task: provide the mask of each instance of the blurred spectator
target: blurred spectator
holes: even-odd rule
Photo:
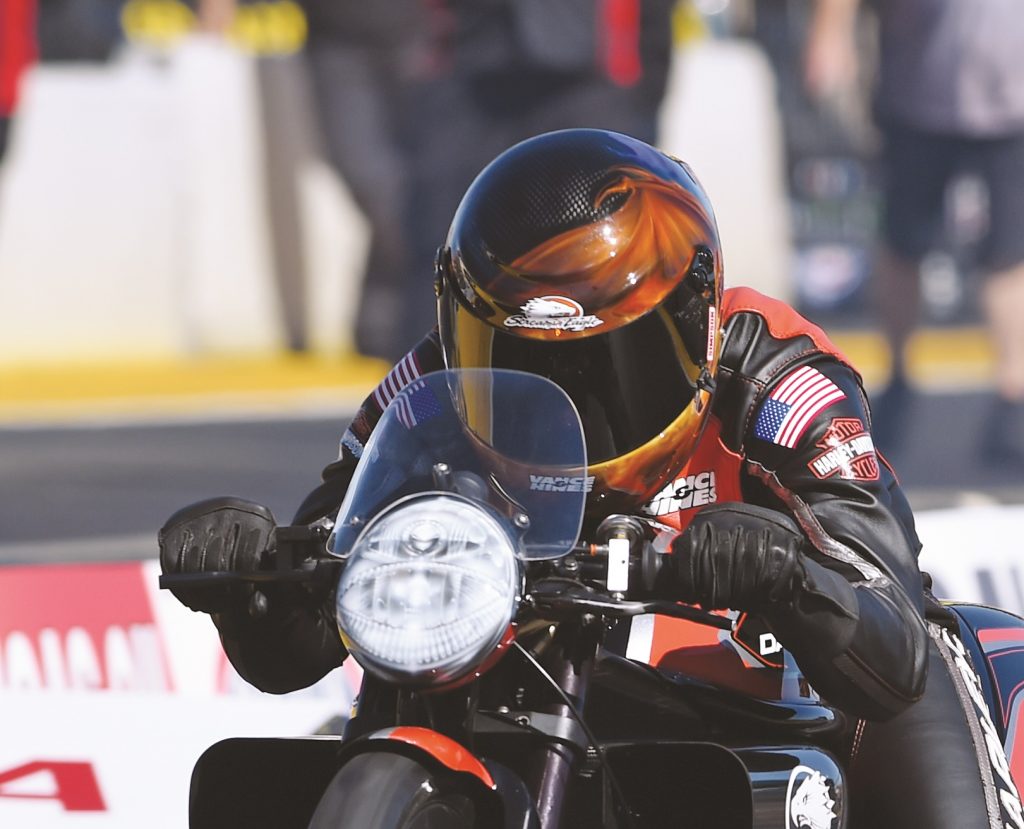
[[[671,50],[671,12],[677,0],[378,0],[371,4],[340,0],[300,0],[308,20],[307,57],[327,154],[370,224],[371,242],[356,319],[355,343],[360,352],[394,361],[411,348],[435,318],[431,265],[463,192],[486,163],[510,145],[540,132],[576,126],[605,127],[654,141],[658,109],[665,90]]]
[[[363,277],[354,335],[359,352],[393,361],[401,357],[421,335],[420,328],[409,329],[405,323],[406,309],[410,302],[425,302],[432,307],[430,257],[414,270],[403,225],[406,216],[412,172],[409,83],[423,68],[429,35],[425,0],[300,0],[308,21],[308,38],[305,52],[311,74],[314,99],[328,158],[346,184],[370,226],[370,247]],[[416,128],[429,131],[431,123],[420,123]]]
[[[917,319],[920,302],[920,262],[941,243],[945,190],[955,176],[969,171],[984,180],[988,194],[988,228],[979,250],[979,261],[986,274],[980,295],[997,358],[996,400],[980,446],[988,461],[1024,464],[1024,268],[1024,124],[1024,19],[1019,0],[888,0],[874,5],[879,23],[879,65],[875,103],[877,120],[883,136],[883,166],[886,177],[883,242],[876,266],[877,308],[894,357],[889,387],[876,400],[876,431],[884,448],[894,448],[905,420],[911,395],[905,364],[905,346]],[[825,100],[854,81],[859,65],[853,36],[859,0],[816,0],[805,56],[805,81],[810,92]]]
[[[11,121],[17,106],[20,81],[25,68],[35,59],[35,0],[0,0],[0,162],[4,157],[8,141]]]
[[[227,35],[235,21],[238,9],[238,0],[198,0],[196,12],[197,29],[202,32],[223,36]]]
[[[793,247],[791,279],[797,305],[804,314],[832,325],[862,325],[866,305],[880,199],[877,169],[877,135],[868,112],[868,94],[862,82],[830,97],[827,108],[809,95],[805,87],[802,46],[806,41],[812,6],[804,0],[756,0],[748,26],[740,32],[752,36],[768,57],[776,76],[776,90],[784,140],[791,240]],[[861,61],[873,61],[873,33],[863,21],[857,42]]]
[[[671,16],[677,0],[449,0],[450,29],[442,46],[445,61],[433,76],[421,84],[415,99],[416,142],[415,182],[408,225],[412,240],[411,253],[419,278],[407,323],[410,333],[429,329],[434,311],[429,268],[435,251],[442,243],[462,194],[482,167],[506,148],[537,133],[572,127],[598,127],[626,133],[651,143],[655,142],[657,116],[666,87],[672,44]]]

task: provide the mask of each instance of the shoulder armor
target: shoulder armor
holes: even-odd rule
[[[751,420],[766,389],[789,370],[825,358],[832,358],[850,368],[849,362],[822,330],[784,303],[768,298],[746,287],[727,290],[723,301],[723,320],[724,334],[713,411],[722,424],[721,439],[730,450],[740,453],[745,437],[750,432]]]

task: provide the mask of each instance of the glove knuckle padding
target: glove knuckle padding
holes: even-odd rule
[[[257,503],[233,497],[223,497],[203,500],[187,506],[173,514],[158,532],[161,565],[163,573],[186,573],[224,571],[252,571],[258,569],[271,542],[275,521],[269,509]],[[236,599],[245,597],[250,592],[223,585],[180,587],[171,589],[175,596],[192,609],[213,612],[222,610]]]

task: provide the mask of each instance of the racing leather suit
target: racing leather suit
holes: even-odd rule
[[[853,749],[870,760],[851,764],[854,791],[871,789],[871,803],[860,808],[880,827],[902,819],[905,825],[971,828],[987,812],[978,777],[962,773],[980,762],[965,733],[964,707],[937,648],[936,625],[925,626],[926,605],[940,623],[948,617],[926,593],[916,559],[921,549],[910,508],[891,468],[871,443],[869,409],[859,376],[823,332],[785,305],[746,288],[726,290],[721,311],[724,336],[710,419],[692,459],[642,511],[659,523],[682,530],[707,503],[737,501],[774,509],[794,518],[814,548],[805,554],[838,578],[832,601],[793,609],[787,620],[772,627],[824,700],[860,718]],[[231,661],[242,676],[264,691],[283,692],[310,684],[344,659],[333,619],[332,603],[271,620],[215,618]],[[307,523],[337,512],[365,443],[387,404],[416,377],[445,367],[436,329],[401,360],[362,405],[342,438],[339,459],[325,468],[322,484],[303,501],[294,523]],[[893,756],[900,756],[900,776],[891,774]],[[817,392],[799,391],[809,381]],[[858,764],[866,781],[857,783]],[[930,670],[929,694],[923,694]]]
[[[725,333],[711,417],[692,459],[669,487],[643,510],[662,524],[682,529],[699,508],[713,499],[676,497],[685,481],[697,478],[713,481],[714,502],[741,501],[776,509],[794,517],[813,544],[818,562],[845,577],[852,588],[835,620],[819,614],[808,634],[795,624],[786,641],[825,697],[840,706],[879,720],[899,712],[922,694],[925,672],[924,598],[916,557],[920,548],[909,506],[890,469],[871,447],[866,403],[858,376],[822,332],[781,303],[746,289],[726,290],[721,314]],[[324,482],[303,503],[294,519],[300,524],[336,513],[364,445],[385,407],[409,381],[445,366],[435,330],[400,361],[366,400],[342,438],[339,460],[324,469]],[[775,387],[806,366],[838,393],[835,401],[808,420],[797,441],[782,433],[772,440],[770,420],[771,394]],[[245,677],[264,688],[264,677],[249,676],[247,648],[228,650]],[[826,647],[823,624],[835,641]],[[828,660],[816,670],[808,664]],[[287,681],[274,677],[274,688]],[[267,642],[252,643],[262,651]]]

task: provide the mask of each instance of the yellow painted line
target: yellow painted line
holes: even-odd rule
[[[856,332],[830,332],[830,337],[856,369],[862,374],[868,387],[880,384],[888,377],[891,362],[888,349],[883,339],[875,333],[855,331]]]
[[[906,358],[911,381],[920,388],[933,391],[973,390],[990,387],[994,376],[994,351],[984,331],[976,326],[944,329],[922,329],[912,335],[907,347]],[[866,331],[838,331],[831,334],[835,343],[861,372],[868,386],[878,386],[885,383],[891,369],[891,359],[887,343],[879,333]]]
[[[93,417],[201,414],[205,411],[296,411],[306,408],[350,407],[363,399],[388,371],[387,363],[362,357],[329,358],[311,355],[273,355],[264,357],[198,358],[194,360],[52,364],[0,367],[0,422],[42,421],[51,422]]]
[[[385,374],[388,367],[383,362],[359,357],[340,359],[301,355],[283,355],[251,358],[205,358],[187,361],[105,363],[101,364],[29,365],[0,369],[0,405],[11,402],[33,400],[85,400],[124,396],[166,396],[170,394],[187,394],[362,385],[369,391]]]
[[[924,330],[915,335],[908,344],[907,357],[912,377],[923,387],[948,389],[989,387],[994,379],[995,355],[991,342],[982,330],[974,328]]]
[[[97,363],[71,361],[60,364],[0,364],[0,424],[74,422],[88,418],[198,416],[245,412],[263,414],[351,410],[374,388],[390,368],[384,362],[354,355],[340,356],[274,354],[257,356],[111,362]],[[994,360],[991,346],[981,328],[968,327],[951,329],[924,329],[912,336],[907,355],[912,381],[924,390],[985,389],[992,381]],[[869,387],[878,387],[887,379],[891,362],[884,339],[874,331],[831,331],[833,339],[863,375]]]

